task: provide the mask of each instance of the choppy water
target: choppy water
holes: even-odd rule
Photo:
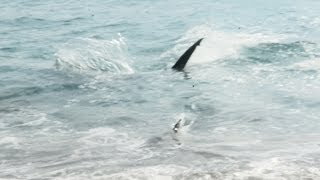
[[[54,0],[43,1],[27,0],[1,0],[0,8],[0,179],[231,179],[320,179],[320,17],[320,2],[311,0],[250,1],[224,0],[182,1],[120,0],[116,1]],[[185,73],[172,71],[170,67],[189,46],[201,37],[206,37],[192,57]],[[177,134],[173,134],[172,127],[182,117],[183,125]]]

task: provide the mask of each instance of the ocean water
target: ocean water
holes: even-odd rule
[[[181,1],[123,0],[49,0],[45,1],[27,0],[1,0],[0,7],[0,179],[26,179],[30,180],[65,179],[71,180],[104,179],[174,179],[269,180],[320,179],[320,1],[310,0],[251,1],[223,0],[185,0]],[[172,71],[171,67],[183,52],[199,38],[205,38],[192,56],[184,72]],[[181,118],[182,124],[177,134],[172,131],[173,126]]]

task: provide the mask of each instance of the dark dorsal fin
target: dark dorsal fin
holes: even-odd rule
[[[187,63],[192,54],[198,45],[200,45],[200,42],[204,39],[202,38],[200,39],[190,47],[189,48],[179,59],[172,68],[173,69],[180,71],[182,71]]]
[[[180,122],[181,124],[182,119],[178,119],[180,120],[175,124],[173,129],[174,133],[177,133],[180,127]]]

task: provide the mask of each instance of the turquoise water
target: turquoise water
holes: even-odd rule
[[[320,179],[320,80],[320,23],[319,12],[320,2],[308,0],[257,1],[215,0],[192,1],[110,0],[105,1],[63,0],[36,1],[32,0],[1,0],[0,8],[0,179],[221,179]],[[184,72],[171,71],[171,67],[183,52],[198,39],[205,38],[191,58]],[[182,123],[178,133],[173,133],[172,128],[180,118]]]

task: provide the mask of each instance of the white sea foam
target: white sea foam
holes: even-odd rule
[[[314,58],[316,59],[311,59],[296,63],[291,66],[291,68],[295,69],[306,70],[320,70],[320,58]]]
[[[86,147],[91,148],[91,147],[106,146],[116,148],[117,150],[124,151],[129,151],[137,149],[140,146],[145,142],[136,138],[130,137],[127,133],[123,132],[118,132],[115,130],[111,128],[105,127],[101,127],[99,128],[94,128],[89,130],[83,134],[84,136],[79,139],[78,142],[81,143],[85,144]]]
[[[174,165],[159,165],[157,166],[143,167],[126,170],[119,172],[106,174],[103,170],[98,170],[92,173],[84,173],[64,175],[63,177],[57,178],[58,179],[76,180],[92,179],[97,180],[108,179],[112,179],[116,180],[121,179],[137,179],[168,180],[175,179],[174,176],[178,176],[182,173],[188,171],[188,168],[180,166]]]
[[[279,179],[283,180],[290,179],[316,179],[320,177],[320,169],[317,167],[307,166],[309,167],[302,166],[292,162],[289,162],[284,159],[277,157],[273,158],[255,162],[252,162],[248,165],[249,169],[247,170],[236,172],[227,176],[225,179],[231,180],[232,179],[264,179],[268,180]]]

